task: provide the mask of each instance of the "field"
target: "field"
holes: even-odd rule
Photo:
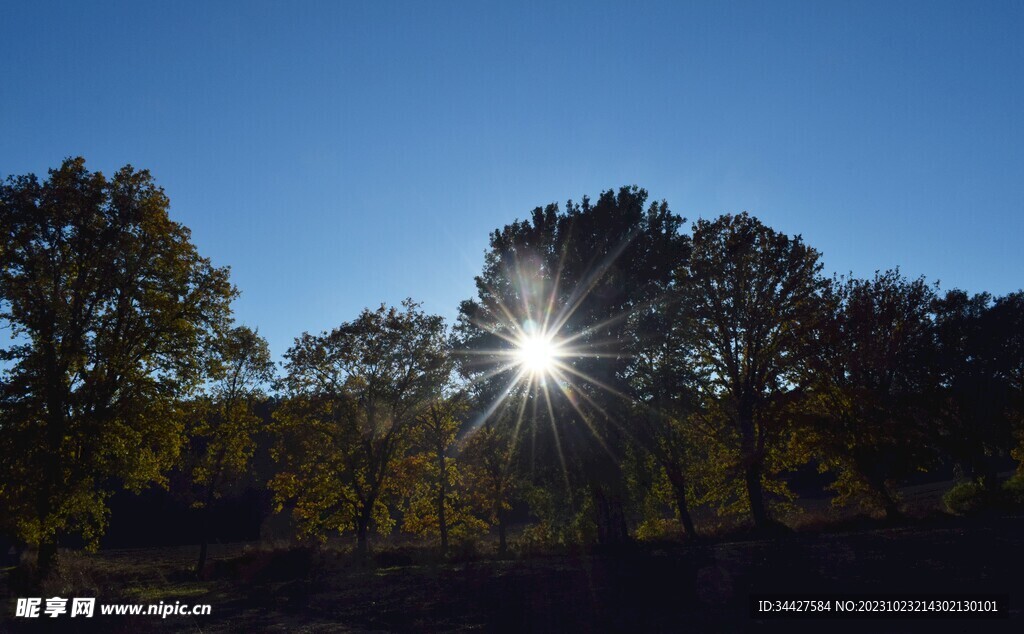
[[[969,519],[935,515],[891,525],[865,520],[766,538],[731,534],[693,545],[676,541],[644,542],[618,552],[548,551],[504,560],[466,551],[442,563],[425,550],[380,544],[373,565],[356,567],[343,547],[274,549],[256,544],[219,545],[212,550],[213,562],[202,580],[191,575],[195,548],[132,549],[96,553],[64,553],[59,578],[49,590],[68,596],[95,596],[106,602],[212,604],[212,616],[134,616],[6,620],[3,631],[189,632],[552,631],[979,631],[1021,631],[1023,587],[1020,553],[1024,551],[1024,515],[1001,515]],[[916,620],[910,621],[753,621],[749,615],[749,594],[783,592],[822,593],[998,593],[1010,596],[1011,620],[987,621]],[[1,574],[6,617],[12,616],[18,578],[10,567]]]

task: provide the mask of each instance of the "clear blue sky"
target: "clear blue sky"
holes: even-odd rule
[[[779,230],[800,234],[823,253],[826,270],[866,275],[889,266],[973,291],[1004,293],[1024,286],[1024,2],[964,2],[579,2],[120,2],[7,2],[0,18],[0,175],[44,172],[67,156],[84,155],[90,168],[109,172],[126,163],[150,169],[171,198],[173,218],[190,226],[202,253],[233,269],[239,320],[260,328],[279,356],[303,330],[320,331],[354,317],[361,308],[413,296],[429,310],[453,318],[459,301],[472,295],[490,231],[528,213],[535,206],[635,182],[690,219],[748,210]]]

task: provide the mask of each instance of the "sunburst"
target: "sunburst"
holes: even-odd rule
[[[559,359],[564,353],[560,344],[552,336],[545,334],[537,334],[531,335],[527,334],[517,340],[515,352],[515,356],[520,366],[534,377],[544,378],[548,376],[556,369]]]
[[[544,418],[548,418],[556,451],[568,485],[569,476],[560,436],[564,432],[556,419],[554,399],[559,398],[575,412],[575,418],[585,425],[602,448],[610,453],[599,428],[605,423],[618,424],[589,392],[595,389],[619,398],[628,398],[586,371],[590,364],[580,362],[587,358],[609,359],[623,354],[614,341],[602,341],[601,334],[612,324],[626,318],[626,315],[611,315],[604,321],[573,328],[573,316],[624,247],[620,245],[595,266],[567,293],[561,293],[561,262],[546,285],[532,264],[517,263],[509,272],[508,278],[513,284],[518,302],[507,304],[498,299],[503,294],[488,288],[490,300],[485,308],[486,319],[473,321],[476,326],[497,338],[502,345],[496,348],[474,351],[489,368],[474,379],[478,382],[488,381],[502,375],[509,377],[503,388],[476,421],[474,429],[502,410],[510,410],[515,419],[512,436],[518,438],[526,417],[530,419],[534,427]],[[527,401],[532,401],[534,407],[526,408]]]

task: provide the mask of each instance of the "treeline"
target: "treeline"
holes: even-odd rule
[[[268,444],[274,467],[265,484],[278,513],[288,513],[300,539],[352,533],[364,555],[370,533],[402,530],[441,546],[494,529],[504,553],[511,519],[529,513],[523,540],[619,543],[676,520],[687,535],[698,535],[697,506],[771,529],[779,510],[795,498],[788,476],[815,469],[828,477],[836,502],[899,516],[898,486],[916,473],[955,469],[976,499],[995,503],[1009,496],[996,475],[1012,459],[1024,462],[1024,292],[997,297],[950,290],[888,270],[866,279],[824,276],[820,253],[797,237],[777,232],[744,212],[691,225],[636,186],[541,209],[493,233],[474,298],[463,302],[452,327],[411,301],[367,310],[331,331],[298,336],[278,369],[258,332],[233,322],[230,304],[238,294],[227,274],[197,253],[186,228],[168,218],[168,200],[148,172],[125,167],[110,178],[87,170],[82,159],[68,159],[43,182],[32,175],[8,178],[0,188],[0,322],[12,335],[0,354],[0,530],[36,548],[42,570],[71,535],[95,547],[108,525],[110,500],[118,492],[171,486],[195,508],[208,509],[250,473],[258,443]]]

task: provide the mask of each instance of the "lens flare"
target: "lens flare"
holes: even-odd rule
[[[579,422],[588,429],[601,447],[611,455],[602,433],[602,425],[617,424],[595,393],[601,391],[616,399],[628,399],[626,395],[591,373],[592,369],[604,359],[621,359],[624,354],[616,339],[603,336],[606,328],[629,318],[628,312],[614,313],[601,320],[573,323],[574,317],[598,282],[629,243],[629,238],[610,251],[602,261],[595,263],[569,288],[562,279],[563,261],[559,262],[546,271],[531,261],[515,263],[507,272],[510,288],[485,288],[470,323],[491,336],[494,347],[465,350],[460,353],[478,358],[478,362],[468,361],[467,366],[477,366],[472,382],[480,385],[503,376],[493,399],[476,418],[469,432],[474,433],[490,420],[508,416],[512,441],[504,461],[511,464],[516,446],[522,441],[524,427],[531,426],[531,447],[544,417],[548,422],[567,488],[571,489],[567,460],[562,447],[563,421]]]
[[[560,352],[559,347],[550,337],[535,335],[522,337],[518,342],[515,355],[518,362],[524,369],[534,375],[547,375],[555,368]]]

